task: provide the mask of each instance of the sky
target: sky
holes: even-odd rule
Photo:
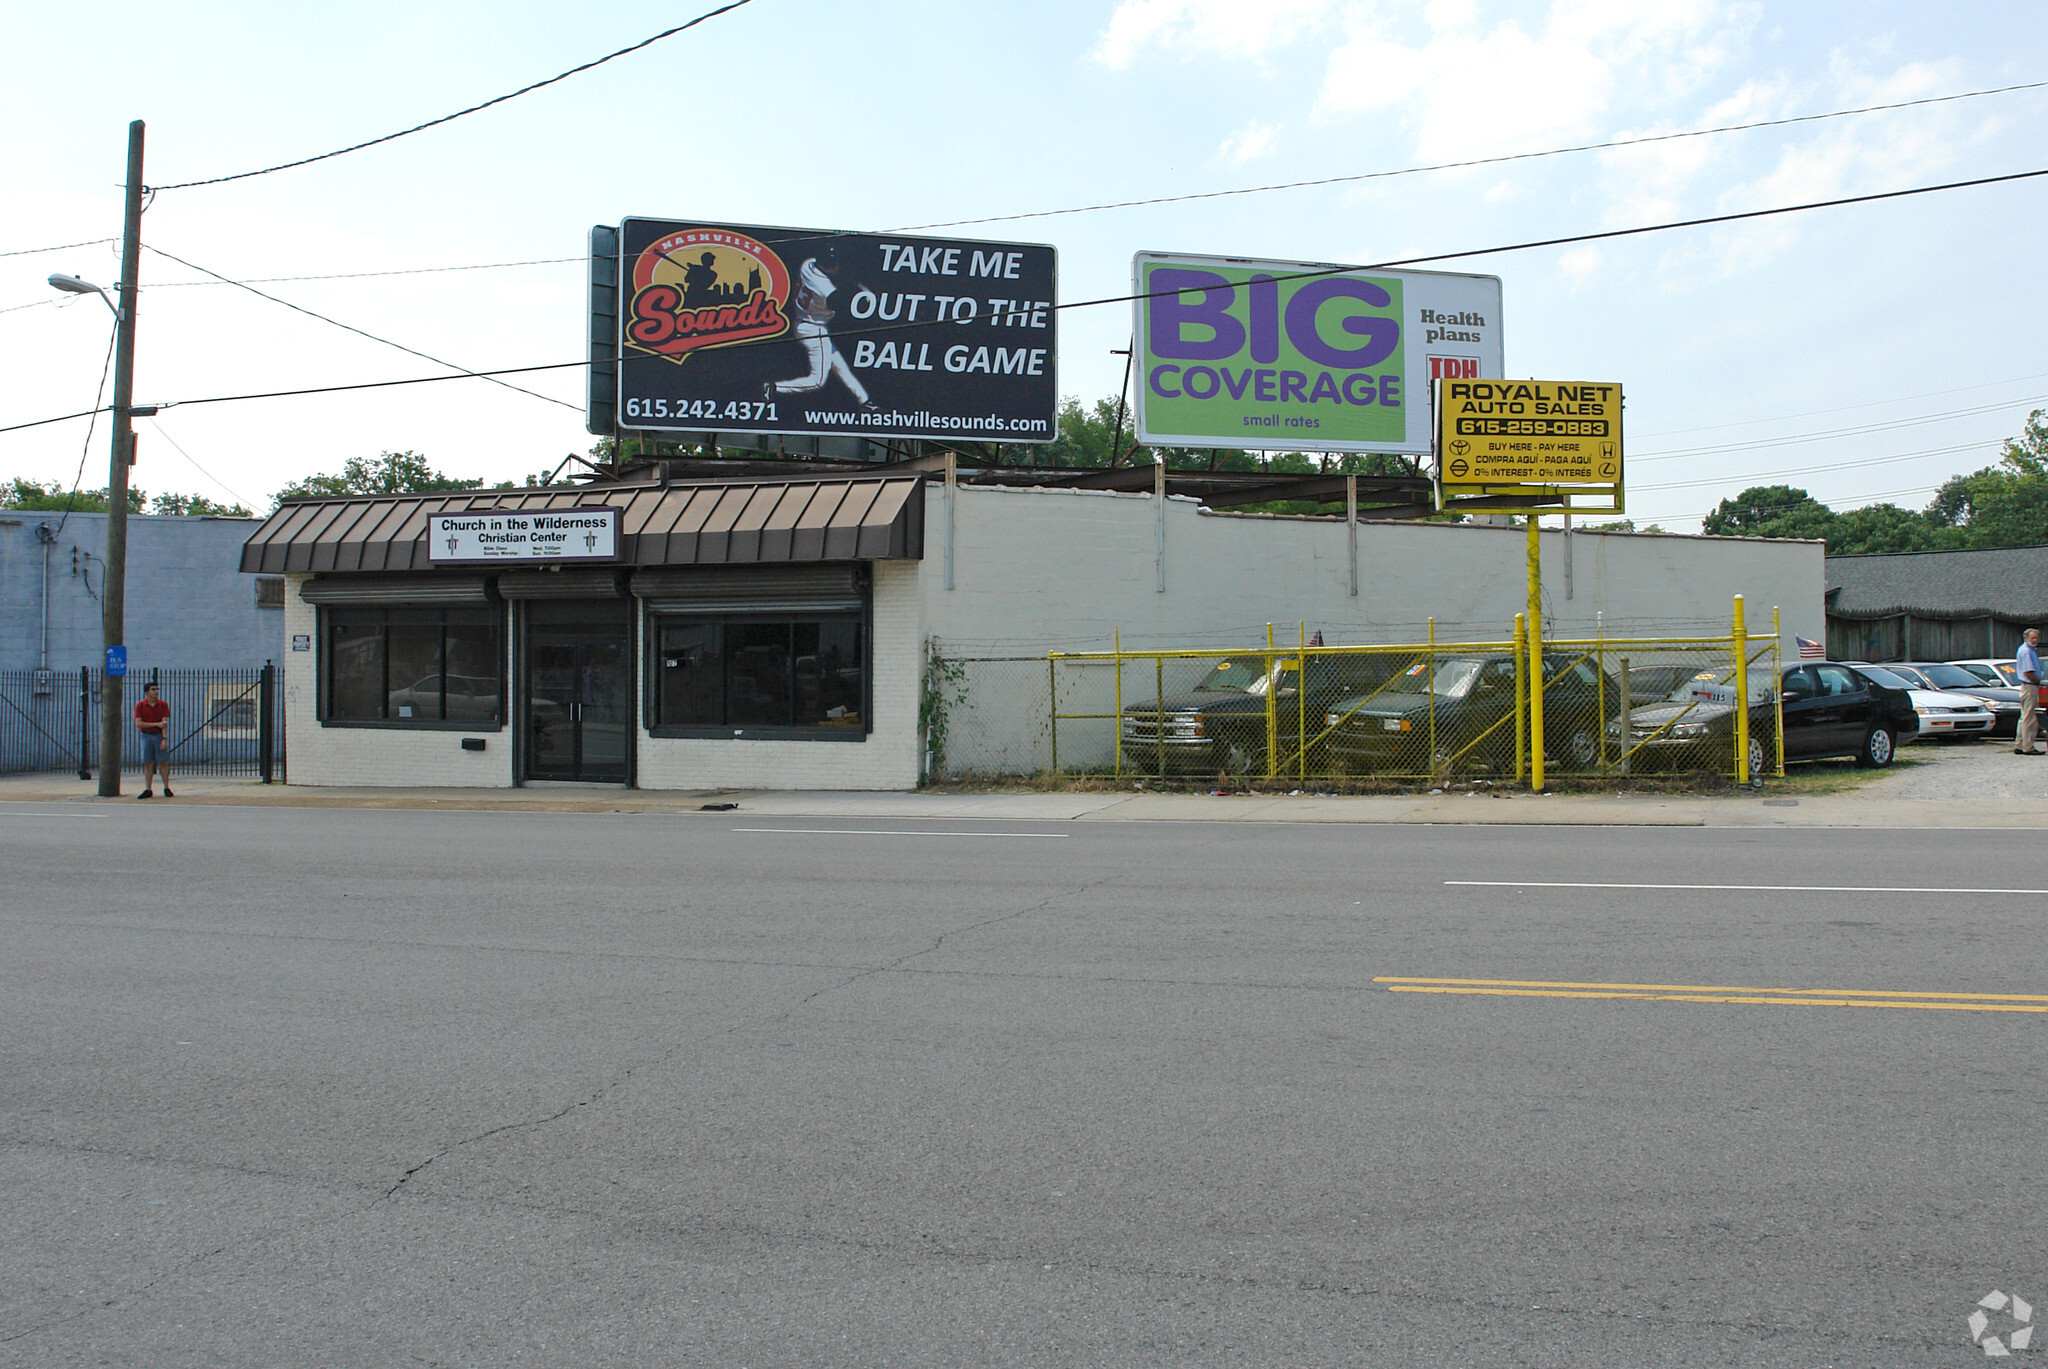
[[[1140,249],[1360,264],[1463,251],[1441,268],[1502,277],[1508,375],[1622,382],[1628,398],[1629,516],[1681,531],[1746,485],[1791,482],[1840,509],[1884,500],[1919,508],[1945,477],[1985,466],[2048,394],[2041,245],[2048,179],[1562,248],[1487,253],[1517,243],[2041,168],[2048,89],[1803,124],[1362,181],[1086,213],[1046,212],[1463,161],[1939,96],[2047,79],[2048,9],[2030,5],[1670,0],[1059,0],[971,5],[920,0],[755,0],[685,33],[500,106],[388,144],[272,175],[155,194],[143,221],[145,245],[467,370],[577,362],[584,356],[587,231],[630,215],[867,230],[1029,214],[950,232],[1056,245],[1064,302],[1125,293]],[[30,250],[119,235],[128,120],[148,123],[146,183],[166,187],[307,157],[433,119],[602,56],[711,8],[713,4],[360,1],[344,10],[200,1],[179,7],[111,1],[81,13],[21,5],[7,20],[17,64],[0,95],[0,271],[0,428],[94,407],[112,322],[98,298],[57,296],[44,277],[59,271],[111,286],[120,272],[116,244]],[[204,405],[219,396],[449,374],[448,370],[144,252],[135,401],[171,406],[139,424],[137,486],[268,508],[281,484],[387,450],[416,450],[451,475],[519,480],[589,449],[579,371],[514,378],[530,395],[478,380]],[[105,486],[106,428],[77,420],[0,434],[0,476]],[[1086,402],[1118,392],[1132,323],[1128,304],[1062,314],[1060,388]]]

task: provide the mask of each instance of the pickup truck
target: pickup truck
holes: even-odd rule
[[[1310,655],[1304,684],[1299,662],[1292,656],[1276,659],[1270,668],[1261,653],[1221,656],[1203,679],[1186,693],[1126,705],[1119,720],[1125,769],[1155,773],[1262,774],[1266,768],[1268,696],[1272,694],[1281,756],[1289,760],[1303,729],[1312,740],[1321,730],[1320,721],[1329,704],[1344,696],[1375,688],[1410,666],[1413,655],[1397,653]],[[1309,770],[1326,769],[1319,752],[1310,754]]]

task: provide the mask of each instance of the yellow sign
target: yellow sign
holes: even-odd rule
[[[1446,487],[1558,486],[1575,485],[1617,488],[1622,484],[1622,388],[1615,383],[1458,379],[1441,380],[1436,408],[1439,480]]]

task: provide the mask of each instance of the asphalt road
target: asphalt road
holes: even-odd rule
[[[1904,995],[2048,995],[2047,882],[2037,833],[1033,823],[178,807],[0,805],[0,1364],[197,1366],[1646,1365],[1962,1365],[1982,1361],[1965,1318],[1993,1288],[2048,1308],[2048,1225],[2041,1222],[2047,1002]]]

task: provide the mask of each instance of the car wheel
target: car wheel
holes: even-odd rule
[[[1866,738],[1857,759],[1859,765],[1866,767],[1883,767],[1891,762],[1895,753],[1895,740],[1891,731],[1883,727],[1874,727]]]
[[[1752,735],[1748,742],[1748,772],[1753,781],[1765,773],[1768,766],[1767,749],[1762,739]]]
[[[1237,776],[1253,776],[1264,772],[1263,747],[1245,738],[1233,738],[1225,741],[1223,746],[1222,767],[1225,773]]]
[[[1598,734],[1592,729],[1581,727],[1573,730],[1568,737],[1564,750],[1565,756],[1573,767],[1581,771],[1595,769],[1604,758]]]

